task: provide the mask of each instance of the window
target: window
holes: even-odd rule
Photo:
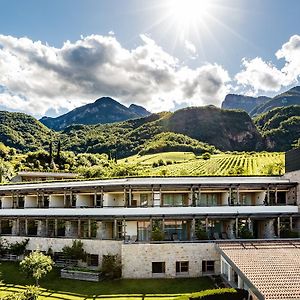
[[[165,273],[165,262],[152,262],[152,272],[153,274],[158,273]]]
[[[210,272],[208,273],[213,273],[215,269],[215,261],[202,261],[202,271],[203,273]]]
[[[180,274],[181,273],[188,273],[189,269],[189,262],[187,261],[177,261],[176,264],[176,273]]]
[[[99,256],[95,254],[88,254],[87,259],[88,266],[93,266],[97,267],[99,264]]]
[[[162,195],[163,199],[163,206],[183,206],[187,205],[187,195],[185,194],[177,194],[173,193],[175,194],[164,194]]]

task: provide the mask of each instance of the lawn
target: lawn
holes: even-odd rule
[[[61,279],[59,273],[59,269],[55,269],[40,282],[41,287],[45,289],[43,293],[44,295],[51,294],[51,299],[80,299],[92,297],[95,295],[112,295],[108,298],[115,298],[116,294],[118,299],[120,299],[120,295],[132,295],[129,297],[124,297],[124,299],[134,298],[135,299],[142,299],[143,295],[148,294],[146,298],[150,297],[153,294],[164,294],[168,298],[172,298],[170,294],[180,294],[193,292],[213,288],[212,281],[207,277],[183,279],[148,279],[130,280],[128,279],[99,282],[99,283]],[[13,285],[20,285],[22,286],[35,284],[33,280],[25,276],[20,271],[17,263],[3,262],[0,265],[1,278],[4,285],[0,288],[0,297],[6,289],[20,288],[18,287],[13,287]],[[73,295],[68,295],[69,292]]]

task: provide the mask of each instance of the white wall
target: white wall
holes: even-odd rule
[[[89,207],[93,207],[94,205],[94,195],[80,194],[75,195],[77,196],[76,203],[76,207],[82,207],[80,206]]]
[[[113,194],[109,193],[105,193],[104,196],[104,206],[119,206],[121,207],[125,205],[124,193]]]
[[[1,196],[2,208],[12,208],[13,206],[13,201],[12,197],[8,196],[3,196],[2,198]]]
[[[256,192],[255,195],[255,205],[264,205],[264,200],[266,196],[266,191],[262,191],[260,192]]]
[[[133,236],[137,236],[137,221],[126,221],[126,235]]]
[[[49,196],[49,207],[59,207],[63,208],[64,206],[64,195],[55,195],[53,194]]]
[[[24,198],[25,202],[24,200],[24,206],[25,208],[36,207],[38,206],[37,200],[37,196],[30,195],[26,195]]]

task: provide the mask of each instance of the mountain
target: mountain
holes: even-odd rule
[[[71,125],[78,124],[89,124],[87,125],[97,124],[112,123],[147,116],[151,114],[147,110],[140,106],[132,104],[129,108],[121,104],[115,100],[111,98],[107,97],[102,97],[94,102],[77,108],[65,114],[55,118],[47,117],[43,117],[40,121],[45,125],[50,128],[58,131],[63,129]]]
[[[0,111],[0,142],[4,143],[6,146],[13,147],[20,150],[25,151],[31,151],[39,149],[43,147],[49,143],[49,138],[51,135],[56,136],[53,132],[33,117],[22,113],[15,113],[3,111]]]
[[[267,112],[276,107],[283,107],[293,105],[300,105],[300,86],[296,86],[285,92],[274,97],[268,101],[262,104],[255,107],[250,113],[251,116],[256,116],[262,113],[263,113]]]
[[[253,97],[241,95],[233,94],[228,94],[222,103],[221,108],[224,109],[239,109],[244,110],[248,113],[249,113],[256,107],[263,104],[271,99],[271,98],[265,96]]]
[[[265,113],[261,114],[255,118],[255,123],[261,132],[264,137],[266,144],[268,150],[285,151],[291,149],[291,145],[296,144],[300,137],[300,105],[291,105],[293,106],[282,107],[278,107],[271,110]]]
[[[108,153],[112,153],[119,158],[121,158],[144,151],[148,149],[150,153],[158,152],[157,148],[164,149],[168,149],[172,146],[172,151],[177,151],[174,148],[174,136],[170,132],[181,135],[175,135],[179,149],[183,149],[183,145],[194,148],[196,152],[201,152],[198,148],[206,151],[213,152],[212,145],[218,149],[226,151],[251,151],[264,149],[264,141],[261,135],[258,131],[252,120],[246,112],[235,110],[223,110],[210,105],[205,107],[194,107],[182,109],[173,113],[169,113],[154,114],[148,117],[111,124],[88,126],[89,125],[72,126],[67,128],[61,133],[62,147],[66,150],[71,150],[75,152]],[[168,135],[161,136],[162,133],[169,133]],[[204,143],[200,146],[199,142]]]

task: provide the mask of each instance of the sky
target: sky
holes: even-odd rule
[[[127,106],[133,103],[141,105],[153,112],[177,109],[181,107],[213,104],[219,106],[228,92],[253,96],[264,95],[273,96],[298,84],[300,72],[300,0],[281,1],[277,0],[124,0],[56,0],[49,1],[31,0],[24,1],[10,0],[0,0],[0,110],[25,112],[37,117],[59,115],[77,107],[94,101],[103,96],[110,96]]]

